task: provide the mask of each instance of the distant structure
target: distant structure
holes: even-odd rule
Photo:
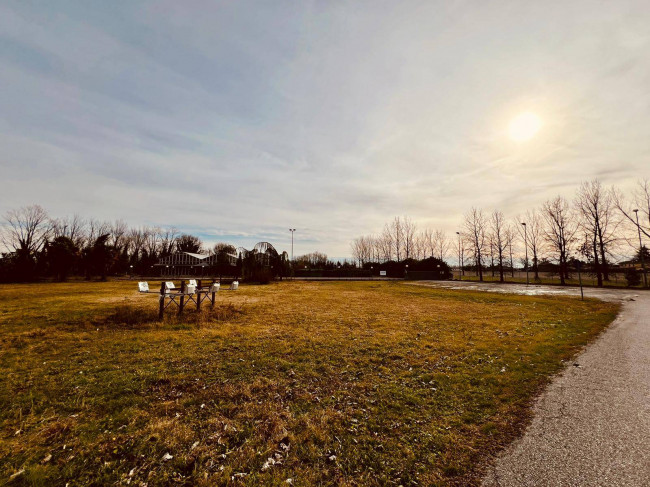
[[[279,254],[272,244],[268,242],[258,242],[252,250],[248,250],[242,247],[237,248],[238,260],[238,266],[241,270],[242,277],[249,280],[263,282],[267,282],[273,278],[286,276],[288,271],[288,260],[286,252]]]
[[[288,263],[288,257],[286,252],[279,254],[272,244],[268,242],[258,242],[251,251],[239,246],[235,253],[221,252],[210,254],[203,254],[187,252],[177,252],[161,258],[155,266],[161,276],[222,276],[242,277],[255,280],[265,280],[286,275]]]
[[[273,245],[268,242],[260,242],[255,245],[252,251],[250,251],[242,247],[237,248],[237,252],[238,256],[245,260],[252,258],[255,262],[263,267],[268,267],[273,265],[275,260],[278,259],[279,255]]]
[[[161,276],[206,276],[229,273],[233,273],[233,268],[237,267],[237,255],[222,252],[215,254],[201,254],[186,252],[177,252],[160,259],[155,265],[159,270]]]

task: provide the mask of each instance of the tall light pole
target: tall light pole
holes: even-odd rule
[[[458,255],[459,261],[458,259],[459,271],[459,280],[462,280],[462,270],[461,251],[461,241],[460,232],[457,231],[456,233],[458,236]]]
[[[635,213],[636,217],[636,223],[638,232],[639,240],[639,250],[641,261],[643,273],[644,281],[644,287],[648,286],[647,282],[647,278],[645,265],[644,258],[641,234],[638,217],[638,209],[634,209],[633,212]]]
[[[294,257],[293,252],[294,232],[297,230],[294,228],[290,228],[289,230],[291,233],[291,275],[292,281],[294,278]]]
[[[529,285],[529,270],[528,257],[527,236],[527,227],[525,222],[520,223],[524,227],[525,237],[525,256],[526,276],[526,284]]]
[[[289,231],[291,232],[291,262],[293,263],[294,258],[293,254],[294,240],[294,233],[296,230],[295,228],[291,229],[290,227]]]

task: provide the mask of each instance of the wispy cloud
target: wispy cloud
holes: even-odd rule
[[[79,213],[106,219],[122,218],[133,224],[173,225],[213,241],[231,239],[242,246],[268,239],[281,248],[289,248],[289,227],[297,227],[296,253],[320,250],[335,256],[348,255],[351,237],[378,230],[395,214],[409,214],[422,225],[440,226],[451,232],[469,206],[497,207],[513,215],[559,192],[567,194],[583,179],[599,177],[607,182],[626,185],[639,176],[649,176],[650,36],[650,6],[642,1],[545,3],[539,2],[166,2],[115,3],[107,2],[3,3],[0,7],[0,161],[3,183],[0,211],[37,201],[56,215]],[[537,112],[545,123],[537,139],[517,146],[505,136],[509,120],[524,109]]]

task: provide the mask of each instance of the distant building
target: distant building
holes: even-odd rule
[[[155,265],[159,270],[161,276],[180,276],[184,275],[193,276],[209,276],[232,273],[237,265],[237,255],[225,253],[211,254],[201,254],[186,252],[177,252],[160,259]]]

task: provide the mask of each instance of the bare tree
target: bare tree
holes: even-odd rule
[[[575,240],[575,235],[578,227],[567,200],[559,196],[554,199],[546,201],[542,207],[542,215],[545,222],[544,230],[544,236],[551,249],[556,253],[559,264],[560,276],[561,284],[564,285],[568,276],[568,261],[570,246]]]
[[[160,252],[161,257],[169,255],[173,253],[176,247],[176,241],[180,232],[174,227],[170,227],[159,230]]]
[[[47,213],[40,205],[32,205],[13,210],[9,210],[5,215],[6,226],[1,236],[3,245],[9,250],[17,253],[26,258],[32,256],[43,248],[51,232],[51,223]]]
[[[630,224],[648,238],[650,238],[650,180],[640,180],[632,194],[632,202],[628,204],[619,189],[612,188],[611,192],[613,204]],[[633,211],[638,209],[638,226],[637,223],[637,214]]]
[[[402,238],[403,246],[403,253],[405,260],[413,257],[413,253],[415,242],[416,226],[408,216],[404,216],[401,224],[402,230],[403,240]]]
[[[93,246],[99,237],[109,234],[110,235],[111,228],[111,224],[107,222],[94,219],[90,219],[87,224],[87,229],[85,246],[89,247]]]
[[[199,254],[203,253],[203,244],[202,240],[198,237],[194,235],[188,234],[183,234],[178,237],[176,241],[176,248],[178,252],[198,253]]]
[[[400,217],[395,217],[388,227],[390,232],[392,236],[393,248],[395,252],[395,257],[397,261],[402,261],[403,237],[403,229],[402,222]]]
[[[382,233],[379,238],[379,243],[381,255],[384,262],[391,261],[393,256],[394,242],[393,236],[390,225],[386,224]]]
[[[434,233],[432,230],[427,228],[421,232],[421,239],[422,253],[424,258],[430,257],[434,256],[436,249],[435,250]]]
[[[113,224],[110,227],[110,236],[109,243],[116,251],[121,252],[124,250],[127,245],[127,237],[128,227],[126,223],[122,220],[115,220]]]
[[[603,189],[601,183],[597,180],[582,183],[578,190],[574,204],[578,213],[580,226],[590,238],[592,250],[591,254],[594,260],[594,268],[597,278],[598,286],[603,286],[603,280],[609,281],[607,258],[610,245],[615,241],[614,232],[618,225],[614,215],[614,205],[611,194]]]
[[[362,255],[361,242],[361,238],[354,238],[350,244],[353,259],[359,263],[360,265],[362,262]]]
[[[353,240],[351,244],[352,251],[353,257],[358,262],[360,266],[363,266],[366,262],[370,262],[372,255],[372,247],[373,249],[372,237],[362,236]]]
[[[64,237],[68,238],[79,248],[83,247],[86,237],[85,233],[86,229],[86,222],[78,215],[76,214],[71,217],[60,218],[51,221],[51,238]]]
[[[443,261],[444,261],[446,256],[449,251],[451,245],[444,231],[440,230],[436,230],[433,235],[433,247],[431,255],[436,257]]]
[[[144,248],[149,258],[156,257],[159,253],[160,245],[159,235],[161,231],[160,228],[153,228],[145,227],[145,239]]]
[[[514,277],[514,265],[513,250],[513,246],[516,241],[516,232],[510,224],[506,223],[505,230],[504,232],[506,245],[508,249],[509,253],[510,260],[509,265],[510,265],[511,277],[515,278]]]
[[[528,246],[528,250],[533,263],[532,267],[534,274],[534,280],[539,281],[539,269],[538,265],[540,256],[542,254],[544,241],[543,234],[542,221],[539,213],[535,210],[528,210],[524,216],[517,217],[517,221],[514,225],[518,232],[521,240],[524,244]],[[528,269],[529,264],[527,261],[525,264]]]
[[[483,257],[486,246],[486,220],[481,210],[473,207],[465,216],[464,228],[465,226],[464,236],[471,244],[473,248],[474,262],[477,267],[478,276],[480,281],[483,281],[483,272],[482,268],[483,264]]]
[[[320,268],[324,267],[327,263],[328,258],[326,254],[317,251],[296,257],[296,261],[299,267],[307,266],[314,268]]]
[[[504,282],[504,266],[503,268],[504,255],[508,246],[507,226],[502,212],[495,210],[492,214],[490,222],[490,238],[492,245],[493,252],[491,252],[491,255],[496,255],[498,261],[499,273],[499,278],[500,282]]]
[[[145,226],[140,228],[132,228],[129,232],[128,236],[129,248],[129,252],[133,260],[140,260],[143,251],[146,243],[148,230]]]

